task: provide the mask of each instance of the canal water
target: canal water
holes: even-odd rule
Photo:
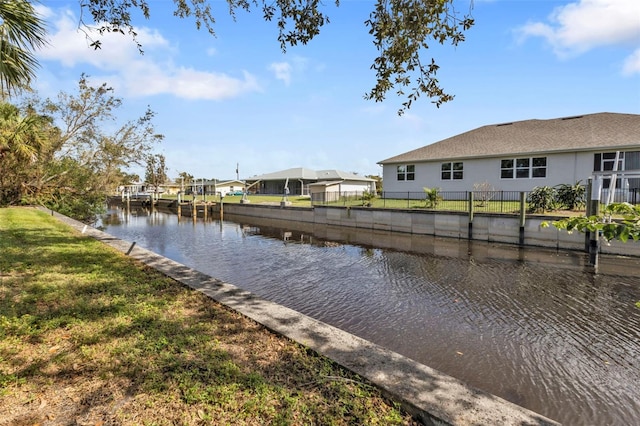
[[[101,221],[105,231],[249,291],[388,348],[476,387],[568,425],[640,425],[640,309],[634,305],[640,298],[640,259],[602,255],[597,275],[586,264],[585,254],[534,248],[522,249],[514,246],[299,223],[227,216],[224,221],[180,218],[174,214],[112,208]]]

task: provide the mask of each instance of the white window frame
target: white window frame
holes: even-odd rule
[[[441,163],[441,180],[445,181],[454,180],[464,180],[464,162],[459,161],[445,162]],[[461,165],[459,169],[455,169],[457,165]],[[448,174],[448,177],[445,177],[445,174]]]
[[[604,172],[609,171],[613,171],[615,163],[616,152],[599,152],[594,155],[600,155],[600,169],[595,171],[600,171]],[[620,151],[618,155],[618,171],[625,171],[625,151]],[[611,180],[610,178],[603,178],[603,188],[609,189]],[[617,179],[615,185],[618,190],[621,186],[621,181]]]
[[[396,177],[397,181],[415,181],[415,164],[405,164],[403,165],[398,165],[396,168]]]
[[[545,157],[528,157],[510,158],[500,159],[500,179],[506,180],[511,179],[543,179],[547,177],[548,161],[548,157],[544,156]],[[504,167],[504,161],[511,161],[511,167]],[[504,171],[510,172],[511,176],[504,176]],[[535,174],[540,173],[542,171],[544,176],[535,176]],[[540,160],[543,160],[544,165],[540,165]]]

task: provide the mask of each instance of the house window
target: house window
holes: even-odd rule
[[[625,152],[609,152],[607,153],[598,153],[594,155],[594,171],[613,171],[615,169],[619,171],[625,170]],[[603,184],[603,188],[608,189],[611,183],[611,178],[604,178],[602,182]],[[620,188],[622,183],[618,180],[616,180],[616,188]],[[616,163],[616,156],[618,159],[617,167],[615,167]]]
[[[400,181],[411,181],[415,180],[415,165],[400,165],[398,166],[397,167],[397,180]]]
[[[514,161],[513,159],[509,159],[507,160],[502,160],[501,163],[501,178],[506,179],[510,179],[514,177]]]
[[[530,159],[528,158],[519,158],[521,159],[516,159],[516,178],[529,178],[530,176]]]
[[[547,157],[533,157],[532,160],[531,178],[546,178],[547,162]]]
[[[459,180],[463,179],[463,162],[449,162],[441,164],[441,180]]]
[[[501,179],[512,179],[545,178],[547,169],[547,157],[533,157],[531,158],[525,158],[507,159],[501,160]]]
[[[610,171],[614,170],[614,166],[616,161],[616,157],[617,153],[613,152],[607,153],[599,153],[595,154],[594,159],[594,171]],[[624,170],[624,152],[620,152],[618,156],[618,165],[617,170]]]

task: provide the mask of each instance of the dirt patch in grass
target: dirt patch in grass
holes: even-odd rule
[[[419,424],[359,377],[304,347],[275,334],[251,320],[93,240],[80,236],[46,215],[26,209],[0,209],[0,380],[0,425],[266,425],[302,425]]]

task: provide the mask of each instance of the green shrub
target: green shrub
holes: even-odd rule
[[[576,210],[581,207],[585,206],[586,202],[585,198],[586,192],[585,186],[581,184],[581,180],[572,185],[566,184],[561,184],[556,186],[557,195],[556,198],[558,205],[569,210]]]
[[[425,202],[426,200],[425,207],[428,208],[436,208],[439,202],[443,200],[439,193],[441,189],[437,188],[430,188],[424,187],[423,189],[425,193]]]
[[[373,204],[370,202],[376,198],[376,192],[364,191],[362,195],[362,199],[364,207],[365,206],[369,206],[369,207]]]
[[[548,186],[544,186],[540,187],[534,187],[532,191],[529,193],[527,201],[529,206],[529,211],[535,213],[541,212],[543,213],[550,210],[552,210],[556,207],[557,192],[555,188]]]

